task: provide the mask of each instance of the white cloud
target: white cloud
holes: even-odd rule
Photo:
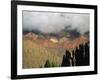
[[[80,31],[80,33],[83,33],[89,30],[89,20],[90,22],[89,18],[89,14],[84,14],[68,13],[61,13],[45,12],[41,12],[23,11],[23,28],[26,29],[31,30],[36,29],[44,33],[51,33],[51,32],[55,33],[60,31],[66,27],[69,26],[71,26],[70,30],[71,29],[78,29],[76,30]]]

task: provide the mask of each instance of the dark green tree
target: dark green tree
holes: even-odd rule
[[[70,66],[70,56],[71,56],[69,51],[67,50],[66,49],[65,56],[64,54],[61,66]]]

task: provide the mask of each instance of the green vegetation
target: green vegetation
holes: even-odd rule
[[[47,60],[45,64],[45,67],[52,67],[52,62],[51,64],[50,60]]]
[[[60,67],[58,65],[54,63],[49,60],[47,60],[44,67]]]

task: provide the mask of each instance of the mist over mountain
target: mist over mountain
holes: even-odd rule
[[[76,37],[81,34],[85,34],[84,33],[89,31],[90,21],[90,16],[89,14],[75,13],[60,13],[44,12],[39,12],[29,11],[31,12],[27,11],[23,11],[23,31],[24,33],[28,31],[31,31],[37,34],[49,34],[58,36],[58,34],[60,34],[60,36],[64,36],[62,35],[69,33],[72,35],[76,36]],[[63,33],[64,34],[61,34],[59,33]]]
[[[74,39],[80,36],[82,34],[78,31],[76,30],[78,29],[72,29],[72,30],[67,28],[66,26],[64,29],[57,33],[52,33],[54,32],[50,33],[45,33],[41,32],[38,30],[23,30],[23,34],[25,35],[31,32],[38,35],[39,36],[40,35],[41,37],[41,35],[47,38],[50,37],[57,37],[55,38],[59,39],[63,37],[67,37],[71,39]]]

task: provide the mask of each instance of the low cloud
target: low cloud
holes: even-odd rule
[[[70,29],[78,29],[76,30],[83,34],[85,32],[89,31],[90,22],[89,18],[90,20],[89,14],[80,14],[76,13],[78,14],[74,13],[59,13],[45,12],[41,12],[23,11],[23,29],[28,30],[38,30],[43,33],[55,33],[59,32],[65,28],[66,27],[68,27]]]

